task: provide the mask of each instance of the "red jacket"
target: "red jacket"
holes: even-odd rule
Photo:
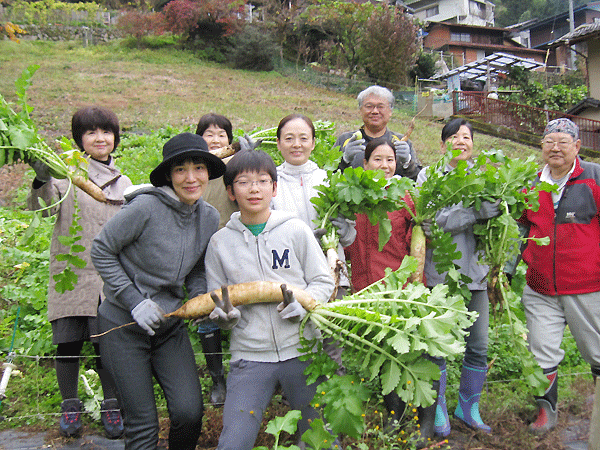
[[[526,278],[529,286],[537,292],[546,295],[563,295],[589,293],[600,291],[600,165],[581,161],[577,158],[575,169],[566,184],[555,215],[551,193],[539,192],[540,207],[538,211],[526,210],[520,222],[530,227],[529,237],[550,237],[550,244],[546,246],[537,245],[533,242],[529,242],[523,253],[523,258],[528,266]]]
[[[383,278],[385,274],[385,268],[389,267],[394,270],[399,268],[403,258],[410,253],[410,244],[412,232],[412,217],[405,208],[388,213],[392,226],[391,237],[380,253],[378,237],[379,228],[378,224],[372,226],[367,216],[362,214],[357,215],[356,224],[357,235],[355,241],[349,246],[344,249],[346,258],[351,262],[351,280],[354,290],[361,290],[371,284]],[[404,199],[414,212],[414,204],[408,194]]]

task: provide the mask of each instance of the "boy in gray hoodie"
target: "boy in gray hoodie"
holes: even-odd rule
[[[224,181],[229,197],[237,202],[240,212],[233,213],[227,225],[211,237],[206,256],[207,286],[209,291],[228,285],[261,280],[279,282],[303,289],[316,300],[325,303],[333,292],[334,284],[324,255],[310,228],[301,220],[288,212],[270,210],[271,201],[277,191],[277,176],[275,164],[266,153],[259,151],[241,151],[227,165]],[[299,436],[309,428],[309,420],[319,416],[310,405],[319,382],[307,385],[304,371],[310,362],[301,361],[299,323],[306,312],[290,291],[282,287],[289,304],[262,303],[240,306],[227,312],[217,306],[210,316],[222,329],[231,329],[231,358],[223,416],[223,429],[219,441],[218,450],[252,450],[258,433],[264,412],[278,384],[280,384],[292,408],[302,411],[302,418],[298,423]],[[304,330],[304,336],[310,339],[318,336],[318,331],[309,322]]]

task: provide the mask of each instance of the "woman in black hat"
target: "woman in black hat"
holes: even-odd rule
[[[91,252],[93,263],[103,279],[106,299],[100,306],[98,317],[101,332],[133,321],[137,324],[110,331],[100,338],[101,360],[114,377],[124,414],[125,450],[157,449],[159,426],[153,387],[154,376],[165,394],[170,419],[169,450],[194,450],[200,433],[203,410],[201,391],[194,356],[183,320],[163,317],[180,307],[186,293],[191,297],[206,292],[204,253],[209,240],[218,227],[219,213],[201,198],[209,179],[220,177],[226,168],[219,158],[209,153],[205,140],[196,134],[184,133],[171,138],[163,147],[163,162],[150,173],[151,187],[142,188],[127,196],[128,203],[106,225],[94,241]]]

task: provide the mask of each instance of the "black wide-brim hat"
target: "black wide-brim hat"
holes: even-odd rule
[[[163,147],[163,160],[150,174],[150,181],[154,186],[158,187],[171,184],[167,179],[174,159],[199,158],[206,164],[210,179],[218,178],[224,174],[226,167],[220,158],[210,153],[206,142],[201,136],[191,133],[182,133],[175,136],[166,142]]]

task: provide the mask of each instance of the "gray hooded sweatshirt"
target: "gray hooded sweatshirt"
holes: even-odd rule
[[[240,212],[233,213],[227,225],[213,236],[208,247],[206,258],[208,289],[212,291],[222,286],[255,281],[272,281],[297,287],[304,290],[318,302],[326,303],[335,288],[325,256],[311,230],[304,222],[290,213],[281,211],[272,211],[264,230],[256,237],[240,220]],[[237,307],[241,313],[240,321],[232,330],[230,345],[231,361],[242,359],[249,361],[268,362],[280,362],[297,357],[302,354],[298,349],[300,345],[299,324],[280,318],[276,303],[259,303]],[[306,327],[304,336],[309,339],[319,336],[318,332],[310,322]]]
[[[167,313],[174,311],[182,305],[185,285],[189,298],[206,292],[204,257],[209,240],[218,228],[219,215],[215,208],[209,205],[201,199],[192,205],[181,203],[171,188],[166,187],[151,187],[138,190],[128,197],[129,202],[108,222],[98,236],[94,239],[91,254],[94,265],[104,281],[104,292],[106,299],[98,310],[106,319],[118,324],[132,321],[131,310],[146,298],[153,300]]]

